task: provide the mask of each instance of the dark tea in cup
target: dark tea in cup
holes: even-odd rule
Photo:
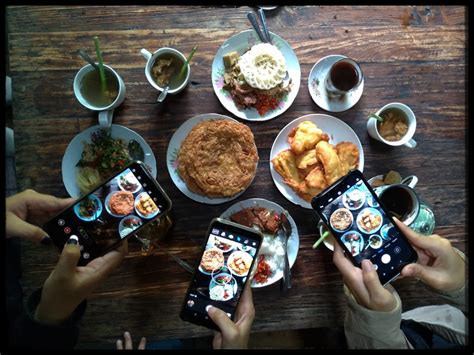
[[[411,188],[405,185],[391,185],[382,191],[379,197],[381,201],[391,215],[395,217],[406,224],[410,224],[417,216],[419,208],[419,204],[417,196]]]
[[[119,90],[119,84],[115,75],[106,68],[104,68],[106,83],[106,87],[105,91],[102,89],[100,77],[98,70],[91,70],[84,75],[80,84],[80,91],[85,100],[91,105],[99,108],[106,107],[113,103],[117,97]]]
[[[343,96],[347,93],[356,90],[361,85],[363,78],[363,73],[358,63],[351,59],[346,57],[335,62],[329,70],[325,83],[326,89],[328,93],[336,95]]]
[[[348,91],[355,87],[359,80],[359,76],[357,70],[350,62],[340,61],[335,64],[331,69],[330,73],[330,77],[333,85],[338,89],[342,91]]]

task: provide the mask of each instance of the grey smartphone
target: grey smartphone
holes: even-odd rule
[[[263,236],[261,232],[224,219],[215,218],[210,223],[205,240],[202,253],[199,259],[199,264],[195,271],[182,305],[180,316],[182,320],[217,330],[219,329],[207,314],[207,308],[212,305],[222,310],[233,320],[242,293],[246,285],[250,280],[250,274],[262,242]]]
[[[82,253],[78,265],[85,265],[91,260],[104,254],[115,247],[122,241],[135,233],[147,224],[170,210],[172,206],[171,200],[142,162],[136,161],[126,167],[94,190],[79,198],[75,203],[64,210],[45,224],[44,228],[60,251],[72,234],[78,238]]]

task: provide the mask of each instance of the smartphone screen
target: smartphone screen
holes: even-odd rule
[[[260,232],[228,221],[217,218],[212,221],[208,231],[203,252],[184,301],[180,315],[183,320],[213,329],[218,329],[207,314],[207,307],[211,305],[221,309],[233,320],[238,303],[244,288],[249,279],[252,268],[260,247],[263,237]]]
[[[130,165],[96,189],[78,200],[75,204],[66,209],[46,224],[45,229],[48,233],[57,247],[61,250],[72,234],[78,237],[81,250],[79,265],[83,265],[94,258],[104,254],[118,243],[134,233],[151,221],[171,209],[171,201],[156,181],[148,172],[142,163],[137,162]]]
[[[356,266],[360,267],[362,259],[368,259],[374,264],[382,284],[388,283],[399,274],[404,265],[417,261],[417,254],[405,237],[395,224],[391,217],[383,206],[375,193],[359,170],[354,170],[342,178],[323,193],[313,198],[312,205],[338,242],[343,248]]]

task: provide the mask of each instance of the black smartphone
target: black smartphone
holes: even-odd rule
[[[182,320],[217,330],[219,329],[207,314],[207,307],[211,305],[221,309],[233,320],[242,293],[249,278],[252,269],[263,239],[261,232],[220,218],[216,218],[211,221],[206,237],[202,254],[185,297],[180,314]]]
[[[171,201],[159,184],[148,171],[142,162],[137,161],[126,167],[93,191],[81,197],[72,205],[64,210],[44,225],[44,229],[52,239],[55,245],[61,250],[68,239],[73,235],[77,236],[81,250],[81,255],[78,265],[85,265],[91,260],[106,253],[126,238],[135,233],[142,227],[170,210],[172,205]]]
[[[417,261],[417,254],[404,235],[399,229],[363,175],[359,170],[351,170],[348,174],[340,179],[324,191],[312,199],[312,207],[316,211],[355,266],[360,267],[362,259],[369,259],[374,265],[383,286],[398,276],[404,266]]]

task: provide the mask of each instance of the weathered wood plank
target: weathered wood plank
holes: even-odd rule
[[[188,29],[190,18],[195,26],[202,27],[230,29],[243,28],[248,25],[245,15],[249,11],[255,11],[255,7],[241,6],[126,6],[96,6],[92,7],[82,6],[9,6],[7,10],[10,32],[32,32],[32,23],[38,32],[72,31],[77,28],[77,22],[85,23],[90,31],[100,31],[106,28],[113,28],[117,30],[130,30],[151,28],[164,30],[171,28]],[[466,7],[450,6],[421,6],[327,6],[282,6],[272,11],[267,11],[269,26],[284,29],[296,27],[306,28],[312,26],[316,28],[333,27],[340,27],[344,30],[364,26],[401,26],[405,28],[446,25],[465,26]]]

